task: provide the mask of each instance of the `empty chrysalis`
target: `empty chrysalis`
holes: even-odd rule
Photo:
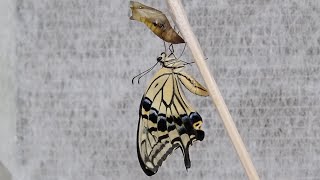
[[[130,1],[130,7],[132,11],[132,16],[129,18],[132,20],[136,20],[141,22],[147,25],[152,31],[152,32],[165,41],[174,44],[184,43],[185,41],[181,38],[183,37],[179,36],[177,32],[175,32],[166,16],[160,11],[151,7],[149,7],[138,2],[132,1]]]

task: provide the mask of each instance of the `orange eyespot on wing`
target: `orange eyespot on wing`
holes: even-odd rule
[[[174,44],[184,43],[185,42],[181,36],[179,36],[177,32],[175,32],[166,16],[160,11],[156,9],[142,4],[138,2],[132,1],[130,1],[130,7],[132,12],[132,16],[129,18],[132,20],[136,20],[141,22],[145,24],[148,28],[152,30],[152,32],[165,41]]]

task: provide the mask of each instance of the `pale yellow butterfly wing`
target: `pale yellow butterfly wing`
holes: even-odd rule
[[[197,81],[191,76],[188,74],[184,72],[180,72],[178,73],[180,82],[191,92],[197,95],[202,96],[208,96],[209,94],[206,88],[204,87]]]
[[[156,173],[169,154],[170,155],[174,149],[179,148],[181,149],[184,156],[184,160],[186,168],[190,168],[191,164],[189,156],[189,147],[195,140],[203,140],[204,136],[204,132],[201,128],[202,122],[202,118],[190,105],[187,101],[180,87],[179,82],[184,82],[185,86],[192,90],[193,90],[203,86],[196,86],[192,88],[192,84],[189,77],[184,73],[176,73],[173,68],[168,68],[162,67],[155,75],[151,81],[143,97],[140,105],[139,116],[140,116],[137,134],[137,151],[140,164],[145,173],[150,176]],[[190,80],[184,80],[184,78],[189,79]],[[197,90],[194,92],[202,92]],[[205,93],[197,93],[201,95]]]

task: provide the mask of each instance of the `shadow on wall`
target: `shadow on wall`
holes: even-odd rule
[[[0,180],[11,180],[11,178],[12,180],[11,175],[7,168],[3,165],[1,161],[0,162]]]

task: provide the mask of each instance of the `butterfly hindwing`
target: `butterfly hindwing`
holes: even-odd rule
[[[180,148],[184,156],[184,160],[186,168],[190,168],[189,147],[193,141],[204,139],[204,133],[201,129],[202,119],[198,113],[194,111],[187,101],[180,87],[179,82],[182,82],[189,90],[204,86],[193,83],[190,83],[190,76],[183,72],[176,72],[171,68],[162,67],[155,75],[151,81],[141,101],[139,115],[140,115],[137,136],[137,148],[140,165],[146,174],[150,176],[156,173],[163,162],[172,152],[175,148]],[[202,93],[206,91],[204,87]],[[187,82],[183,83],[188,78]]]

